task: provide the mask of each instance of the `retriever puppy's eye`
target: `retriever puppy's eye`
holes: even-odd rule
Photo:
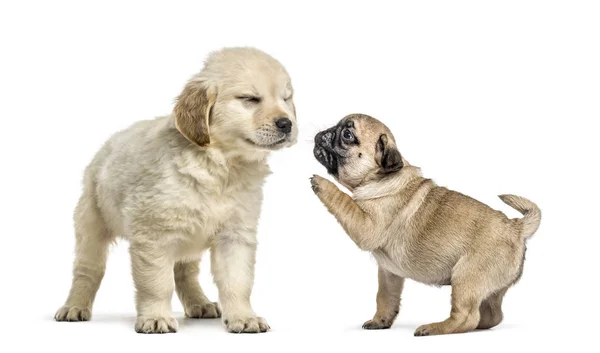
[[[284,101],[286,101],[286,102],[292,99],[292,95],[289,96],[285,98],[284,97]]]
[[[344,140],[348,141],[352,141],[354,140],[354,136],[352,132],[347,128],[345,128],[342,132],[342,136]]]
[[[257,96],[237,96],[236,98],[245,102],[253,104],[256,104],[261,102],[261,98]]]

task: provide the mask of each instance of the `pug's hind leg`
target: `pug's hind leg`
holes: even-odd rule
[[[377,310],[373,318],[363,324],[363,329],[385,329],[390,328],[399,312],[401,296],[404,282],[404,278],[395,275],[379,267],[378,274],[379,287],[377,295]]]
[[[482,302],[480,306],[480,320],[477,329],[488,329],[497,326],[501,322],[503,318],[502,305],[503,298],[505,294],[509,287],[505,287],[491,295]]]
[[[477,288],[476,284],[463,283],[457,284],[452,284],[452,307],[450,317],[444,321],[420,326],[415,332],[414,336],[422,336],[437,335],[455,333],[462,333],[470,331],[477,327],[480,318],[479,307],[482,300],[481,288]]]
[[[423,336],[456,333],[464,333],[475,329],[478,325],[480,321],[480,306],[483,300],[499,289],[506,286],[505,282],[509,280],[505,273],[505,268],[501,261],[491,267],[487,258],[475,255],[467,255],[458,261],[454,268],[451,280],[452,286],[452,307],[450,317],[444,321],[420,326],[415,332],[415,336]],[[490,278],[496,278],[497,280],[494,287],[490,287]],[[480,270],[488,268],[485,272]]]

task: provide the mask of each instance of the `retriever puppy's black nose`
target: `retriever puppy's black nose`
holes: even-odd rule
[[[279,130],[282,132],[286,133],[286,134],[291,132],[292,126],[292,122],[290,119],[286,118],[278,118],[275,123]]]

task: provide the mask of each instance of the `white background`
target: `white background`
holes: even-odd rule
[[[598,291],[598,169],[600,101],[600,14],[598,1],[485,1],[339,2],[234,2],[212,0],[186,3],[116,2],[3,1],[0,7],[0,124],[1,290],[0,351],[13,344],[12,351],[33,348],[61,351],[155,350],[286,351],[431,351],[439,349],[493,351],[571,348],[576,351],[597,349]],[[274,330],[264,335],[228,335],[219,320],[185,320],[178,299],[172,299],[180,332],[167,335],[141,335],[134,333],[134,296],[126,243],[122,242],[112,249],[106,274],[95,303],[93,321],[84,323],[56,323],[51,318],[68,293],[74,241],[71,216],[80,192],[81,173],[97,149],[113,133],[137,121],[169,113],[186,80],[201,69],[204,57],[213,49],[250,44],[271,54],[286,66],[293,79],[301,135],[298,145],[271,155],[272,176],[268,178],[259,232],[259,247],[253,302],[256,311],[267,319]],[[519,215],[495,197],[500,193],[513,193],[533,199],[543,210],[542,226],[530,242],[522,281],[509,291],[504,304],[505,322],[490,331],[442,337],[412,337],[415,327],[448,317],[450,290],[407,281],[400,315],[391,330],[365,332],[359,327],[374,314],[377,285],[375,260],[354,245],[309,189],[309,175],[326,172],[312,157],[312,136],[351,112],[367,113],[387,123],[396,136],[402,155],[439,183],[474,197],[514,217]],[[210,298],[218,298],[205,260],[200,280]]]

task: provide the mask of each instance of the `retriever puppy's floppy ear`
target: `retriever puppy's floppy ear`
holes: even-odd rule
[[[206,82],[197,78],[189,81],[177,99],[173,112],[176,127],[181,134],[190,141],[200,146],[206,146],[210,144],[209,121],[212,107],[215,101],[215,95],[209,92]]]
[[[389,143],[388,142],[388,138],[386,134],[381,134],[376,147],[376,154],[378,161],[378,163],[381,167],[381,172],[386,174],[398,171],[404,166],[401,155],[395,146]]]

